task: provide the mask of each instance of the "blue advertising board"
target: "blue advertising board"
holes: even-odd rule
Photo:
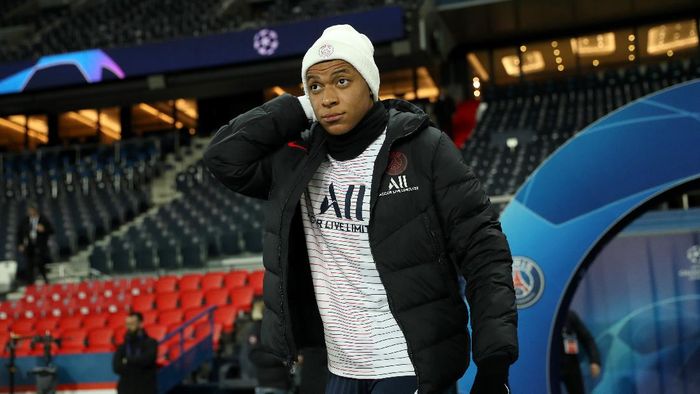
[[[150,75],[215,67],[290,57],[303,55],[326,27],[338,24],[351,24],[359,31],[367,35],[375,45],[385,43],[404,38],[405,34],[403,9],[394,6],[353,13],[277,25],[255,30],[247,30],[197,37],[193,37],[129,47],[90,50],[45,56],[36,61],[27,61],[9,64],[0,64],[0,94],[11,94],[62,86],[99,83],[105,81]]]

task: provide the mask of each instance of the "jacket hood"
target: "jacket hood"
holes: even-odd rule
[[[422,130],[430,126],[435,126],[425,112],[417,106],[407,101],[399,99],[382,100],[382,103],[389,112],[388,137],[394,139],[405,135],[412,134],[413,132]]]

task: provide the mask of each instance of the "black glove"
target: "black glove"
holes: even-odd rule
[[[504,356],[495,356],[486,359],[479,362],[476,376],[470,394],[509,394],[510,390],[508,384],[508,372],[510,364],[509,359]]]

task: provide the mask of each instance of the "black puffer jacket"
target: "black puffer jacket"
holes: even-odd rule
[[[467,298],[472,311],[473,345],[476,364],[493,364],[491,360],[505,360],[504,369],[517,358],[517,319],[511,273],[511,257],[507,243],[485,193],[449,138],[429,124],[428,117],[415,106],[400,100],[384,101],[389,114],[386,139],[375,162],[370,199],[369,239],[376,266],[387,293],[390,308],[407,341],[408,352],[417,374],[420,393],[437,393],[460,378],[468,366],[470,342],[467,327],[467,312],[459,291],[458,272],[467,279]],[[313,126],[309,138],[300,141],[300,131],[308,128],[308,122],[295,96],[283,95],[237,117],[218,131],[204,155],[205,166],[227,187],[242,194],[267,200],[263,250],[265,315],[262,330],[262,342],[270,351],[291,364],[301,347],[324,345],[323,329],[313,291],[299,203],[302,192],[322,161],[326,160],[325,133]]]

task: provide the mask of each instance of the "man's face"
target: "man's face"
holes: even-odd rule
[[[137,317],[135,316],[127,316],[125,324],[126,328],[129,333],[136,333],[140,328],[141,330],[141,323]]]
[[[317,119],[327,132],[333,135],[341,135],[347,133],[357,125],[373,104],[369,88],[365,80],[353,66],[342,60],[334,60],[315,64],[307,70],[307,89],[312,106]]]
[[[27,212],[29,217],[34,218],[39,216],[37,209],[31,207],[27,209]]]

